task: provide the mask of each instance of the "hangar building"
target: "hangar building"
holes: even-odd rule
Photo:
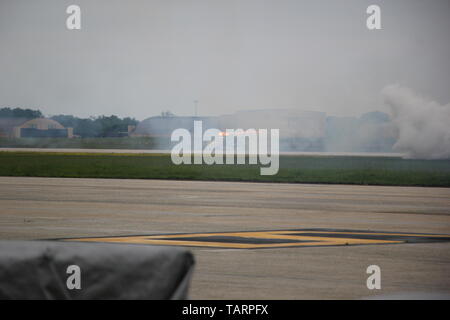
[[[300,151],[307,150],[318,151],[323,149],[323,141],[325,136],[326,114],[322,112],[305,111],[293,109],[262,109],[258,110],[253,110],[241,111],[231,114],[208,117],[176,116],[159,116],[147,118],[139,123],[134,131],[129,133],[132,136],[146,136],[159,137],[166,141],[175,129],[184,128],[193,133],[194,121],[201,120],[203,123],[203,130],[214,128],[224,131],[227,129],[279,129],[280,137],[281,149],[286,150],[296,150]]]
[[[73,128],[65,128],[58,122],[54,120],[46,118],[27,119],[17,118],[0,118],[0,137],[15,138],[39,138],[50,137],[73,138]]]

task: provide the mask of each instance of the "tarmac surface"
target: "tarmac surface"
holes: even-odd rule
[[[308,237],[316,231],[320,237],[330,237],[329,232],[345,232],[345,239],[353,234],[368,232],[450,235],[450,188],[393,187],[333,185],[148,180],[35,178],[17,177],[0,177],[0,239],[38,239],[134,236],[152,236],[166,239],[182,233],[184,241],[198,241],[201,236],[213,237],[215,246],[188,246],[197,259],[190,292],[191,299],[353,299],[387,297],[446,297],[450,292],[450,242],[433,242],[391,243],[381,241],[370,243],[335,240],[323,246],[296,246],[304,241],[298,230],[287,236],[289,230],[308,229]],[[369,275],[365,272],[369,265],[378,265],[381,269],[381,290],[369,290],[365,284]],[[279,246],[281,238],[298,243],[291,247]],[[274,248],[253,248],[260,243],[273,243]],[[239,237],[247,237],[245,246],[235,246],[241,241]],[[220,240],[229,244],[220,247]],[[321,239],[307,238],[307,242]],[[269,240],[275,236],[276,241]]]
[[[56,153],[83,153],[106,154],[170,154],[172,150],[164,149],[94,149],[72,148],[0,148],[0,152],[33,152]],[[303,156],[320,156],[324,157],[335,156],[370,157],[384,157],[399,158],[407,156],[403,153],[396,153],[388,152],[390,153],[370,152],[298,152],[296,151],[284,152],[279,152],[280,155]]]

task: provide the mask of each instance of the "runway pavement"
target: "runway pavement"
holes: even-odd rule
[[[96,149],[74,148],[8,148],[0,147],[0,152],[33,152],[56,153],[82,153],[105,154],[171,154],[171,149]],[[406,156],[406,154],[389,152],[384,153],[378,152],[310,152],[299,152],[295,151],[283,152],[278,153],[281,155],[304,156],[320,156],[324,157],[335,156],[369,157],[383,157],[400,158]]]
[[[199,242],[202,235],[212,237],[208,243],[240,243],[245,237],[247,245],[203,245],[190,247],[197,260],[190,295],[194,299],[354,299],[395,295],[450,294],[450,242],[399,243],[360,243],[351,243],[354,239],[329,241],[326,246],[303,245],[305,234],[289,230],[308,229],[307,240],[319,242],[330,238],[330,232],[346,232],[345,239],[358,232],[376,231],[414,234],[418,233],[450,235],[450,188],[438,188],[324,185],[148,180],[82,179],[0,177],[0,239],[39,239],[152,235],[154,240],[166,239],[168,235],[183,233],[183,241]],[[366,267],[376,264],[381,268],[381,290],[369,290],[366,285]],[[288,247],[279,244],[281,240],[291,243],[298,243]],[[274,245],[264,248],[253,248],[261,243]],[[320,238],[311,238],[314,232],[318,233]],[[273,233],[256,232],[269,230]]]

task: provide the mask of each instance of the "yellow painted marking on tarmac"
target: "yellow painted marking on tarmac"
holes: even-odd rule
[[[363,244],[388,244],[401,243],[406,242],[403,240],[364,239],[354,238],[341,238],[321,236],[313,236],[311,235],[305,236],[300,233],[335,234],[374,235],[382,236],[387,235],[412,236],[416,237],[428,235],[404,234],[378,233],[325,231],[289,230],[282,230],[278,231],[235,232],[182,234],[118,237],[87,238],[67,239],[64,241],[101,242],[140,244],[182,246],[245,249],[268,248],[295,247],[318,246],[362,245]],[[225,237],[242,238],[242,242],[232,242],[225,239],[224,240],[208,241],[207,237]],[[277,243],[245,243],[248,238],[258,240],[277,240]],[[197,240],[184,240],[179,238],[194,238]],[[287,242],[280,242],[280,240],[286,240]],[[289,242],[291,241],[302,241],[300,242]],[[205,238],[204,242],[200,238]]]
[[[343,238],[328,237],[320,236],[321,237],[313,236],[289,235],[281,235],[276,232],[266,232],[262,233],[252,233],[251,237],[269,239],[282,239],[289,240],[310,241],[309,245],[311,245],[311,242],[319,241],[320,242],[325,242],[333,245],[344,244],[359,244],[382,243],[398,243],[403,241],[368,239]]]
[[[291,234],[305,233],[330,234],[342,234],[363,235],[369,235],[390,236],[400,236],[421,237],[439,237],[446,238],[450,237],[450,235],[444,235],[424,234],[420,234],[398,233],[386,233],[364,232],[357,232],[335,231],[309,231],[301,230],[299,231],[277,231],[274,233]]]

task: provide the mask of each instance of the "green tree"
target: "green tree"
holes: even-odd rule
[[[19,118],[30,119],[39,118],[43,117],[43,116],[40,110],[23,109],[19,108],[13,108],[15,109],[7,108],[1,108],[0,111],[0,117],[3,118]]]

